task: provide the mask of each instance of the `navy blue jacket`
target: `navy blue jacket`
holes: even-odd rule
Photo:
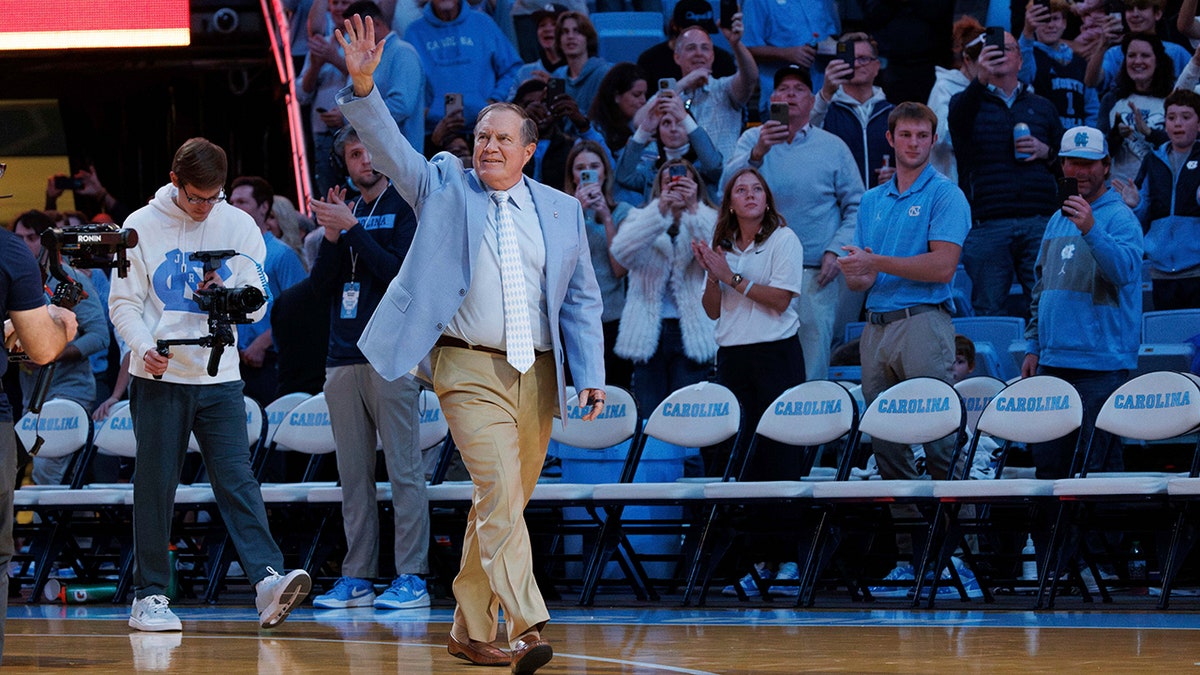
[[[888,128],[888,116],[895,105],[885,100],[876,101],[872,108],[867,127],[863,127],[857,115],[847,104],[834,100],[830,105],[822,123],[822,128],[842,139],[850,149],[858,166],[859,173],[868,189],[876,184],[874,170],[881,167],[883,154],[892,155],[892,150],[886,139]]]
[[[1057,152],[1063,133],[1057,109],[1049,100],[1035,94],[1023,84],[1011,109],[1001,98],[975,79],[966,89],[953,97],[949,107],[949,126],[959,170],[960,182],[972,206],[972,215],[975,221],[1051,214],[1060,207],[1057,198]],[[1028,162],[1014,158],[1013,127],[1022,122],[1028,125],[1033,136],[1050,147],[1050,157],[1046,160]]]

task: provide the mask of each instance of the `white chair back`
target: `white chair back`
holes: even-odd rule
[[[973,432],[980,416],[986,407],[1006,385],[1004,381],[988,376],[966,378],[953,386],[962,397],[967,414],[966,428]]]
[[[916,377],[901,382],[880,393],[864,413],[859,429],[872,437],[896,443],[909,444],[927,443],[947,436],[961,429],[965,419],[965,412],[960,396],[950,384],[932,377]]]
[[[305,392],[294,392],[277,398],[265,407],[264,412],[267,418],[267,436],[266,440],[268,444],[273,441],[275,432],[290,411],[312,396]]]
[[[447,423],[443,417],[439,399],[432,390],[422,389],[419,402],[419,437],[420,447],[423,451],[442,443],[449,431]]]
[[[1039,375],[1018,380],[995,395],[979,417],[977,427],[980,433],[1011,441],[1025,443],[1042,443],[1061,438],[1079,428],[1082,422],[1082,401],[1074,386],[1058,377]]]
[[[716,383],[704,382],[682,388],[669,395],[653,412],[644,429],[645,434],[666,442],[685,447],[703,447],[717,444],[737,434],[741,423],[741,411],[739,403],[730,390]]]
[[[333,452],[336,446],[324,393],[313,396],[298,405],[289,412],[275,432],[274,441],[276,448],[283,447],[307,454],[324,454]]]
[[[108,417],[97,424],[94,443],[99,453],[109,455],[130,458],[136,457],[137,446],[129,404],[126,399],[115,404],[110,408]]]
[[[1195,380],[1181,373],[1168,371],[1156,371],[1139,376],[1122,385],[1108,398],[1097,416],[1096,427],[1114,434],[1133,439],[1150,441],[1171,438],[1190,432],[1200,426],[1200,389]]]
[[[92,428],[90,414],[76,402],[65,399],[50,399],[44,403],[40,415],[28,412],[16,423],[16,431],[25,449],[32,449],[39,434],[45,440],[39,451],[38,457],[53,458],[69,456],[86,445],[91,437]]]
[[[578,396],[571,387],[566,409],[560,418],[555,418],[550,437],[562,444],[582,449],[601,449],[610,447],[628,440],[635,434],[639,418],[636,403],[631,394],[622,388],[614,386],[605,386],[606,398],[604,409],[595,420],[583,423],[582,418],[586,413],[585,409],[579,406]]]
[[[784,444],[798,446],[813,446],[831,442],[846,434],[853,426],[856,415],[856,405],[850,392],[838,383],[826,380],[814,380],[789,388],[770,404],[757,425],[757,434]]]

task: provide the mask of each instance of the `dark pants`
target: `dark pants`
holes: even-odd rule
[[[1023,288],[1026,296],[1030,295],[1035,281],[1034,269],[1048,217],[1040,215],[1014,218],[1003,218],[975,221],[962,248],[962,262],[973,284],[972,303],[976,316],[992,316],[1003,314],[1014,274]],[[1028,306],[1023,306],[1021,314],[1027,316]]]
[[[1200,308],[1200,277],[1176,279],[1153,279],[1152,284],[1152,293],[1154,310],[1167,310]]]
[[[260,488],[251,470],[241,381],[199,385],[179,384],[134,377],[131,386],[130,409],[139,450],[133,480],[134,491],[135,595],[139,598],[165,593],[170,577],[168,550],[175,495],[190,433],[195,433],[222,518],[235,545],[247,577],[255,584],[267,576],[267,566],[282,570],[283,557],[268,528]]]
[[[605,369],[605,384],[617,386],[630,391],[633,375],[633,365],[631,361],[619,356],[614,352],[614,348],[619,330],[620,320],[613,320],[602,324],[605,349],[604,355]],[[649,415],[649,411],[643,411],[643,415]]]
[[[14,516],[13,507],[17,462],[17,445],[13,421],[0,422],[0,663],[2,663],[6,614],[8,605],[9,566],[14,550],[12,534]]]
[[[684,352],[681,330],[678,319],[666,319],[662,321],[658,345],[654,354],[645,363],[635,363],[633,373],[633,395],[639,407],[639,413],[642,418],[648,418],[662,401],[671,393],[680,388],[708,380],[711,374],[711,364],[693,361]]]
[[[1071,477],[1077,439],[1082,435],[1085,443],[1091,435],[1098,414],[1104,403],[1113,392],[1128,380],[1128,370],[1106,371],[1093,371],[1040,366],[1038,370],[1039,374],[1055,376],[1072,384],[1080,395],[1083,407],[1083,421],[1079,431],[1056,441],[1030,445],[1038,479],[1054,479]],[[1097,430],[1088,464],[1088,471],[1122,471],[1124,467],[1121,439],[1106,432]]]
[[[742,406],[744,418],[741,449],[747,446],[760,419],[771,403],[786,390],[805,381],[805,368],[802,348],[795,335],[781,340],[720,348],[717,357],[717,382],[731,390]],[[801,473],[800,453],[794,448],[764,438],[759,441],[754,458],[743,476],[743,480],[800,480]],[[705,449],[706,474],[721,475],[725,468],[730,448],[727,443],[723,448]]]

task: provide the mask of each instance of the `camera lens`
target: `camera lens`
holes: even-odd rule
[[[250,313],[255,311],[261,307],[265,302],[265,298],[262,292],[258,289],[252,286],[245,286],[228,290],[227,303],[227,307],[230,312],[245,313]]]
[[[221,8],[214,13],[212,20],[214,29],[218,32],[223,33],[230,33],[236,30],[239,25],[239,19],[238,15],[233,9],[227,8]]]

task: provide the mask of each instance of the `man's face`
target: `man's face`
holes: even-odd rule
[[[331,17],[336,28],[342,28],[342,23],[345,17],[344,14],[345,10],[351,5],[353,0],[329,0],[328,4]]]
[[[928,161],[932,146],[936,138],[931,122],[924,120],[910,120],[905,119],[897,121],[893,131],[887,132],[887,138],[896,153],[896,166],[909,170],[922,169]]]
[[[714,59],[713,43],[707,33],[697,27],[693,27],[688,29],[677,38],[674,54],[674,60],[685,76],[695,70],[707,70],[711,72]]]
[[[581,32],[577,20],[569,18],[562,21],[562,29],[558,36],[560,54],[567,58],[587,56],[587,37]]]
[[[1172,146],[1178,149],[1190,149],[1195,142],[1200,131],[1200,117],[1192,107],[1184,105],[1172,105],[1167,108],[1166,115],[1166,130],[1170,139]]]
[[[1078,182],[1079,194],[1091,203],[1105,193],[1106,187],[1105,183],[1110,165],[1105,160],[1092,160],[1065,156],[1062,160],[1063,175],[1069,178],[1075,178]]]
[[[42,248],[40,236],[32,228],[28,227],[23,223],[18,223],[14,229],[14,233],[23,240],[26,245],[35,258],[40,258],[42,252]]]
[[[968,363],[966,356],[960,353],[956,355],[952,368],[952,378],[955,383],[959,382],[967,378],[973,370]]]
[[[260,230],[265,229],[267,215],[269,211],[269,204],[265,202],[259,203],[254,199],[252,186],[242,185],[233,189],[229,197],[229,202],[248,214],[254,219]]]
[[[218,186],[207,188],[202,188],[182,183],[175,174],[171,171],[171,179],[178,191],[175,200],[176,204],[193,220],[197,222],[204,222],[223,193],[222,187]],[[198,200],[200,203],[192,203],[191,200]]]
[[[1022,61],[1019,46],[1017,41],[1011,34],[1006,32],[1005,35],[1005,43],[1002,64],[996,69],[996,74],[1001,76],[1005,75],[1019,73]]]
[[[1162,14],[1161,10],[1150,7],[1133,8],[1129,6],[1124,13],[1124,17],[1130,33],[1144,32],[1152,34],[1156,32],[1156,25]]]
[[[855,68],[853,76],[850,82],[855,85],[868,85],[873,84],[879,72],[880,66],[879,61],[870,44],[864,41],[856,41],[855,46]]]
[[[435,16],[444,21],[453,19],[457,17],[461,9],[461,0],[433,0],[431,2]]]
[[[505,109],[496,109],[488,113],[476,127],[473,165],[481,181],[493,190],[508,189],[521,180],[523,167],[533,155],[536,148],[536,143],[524,144],[521,135],[522,118],[515,112]]]
[[[790,128],[798,129],[808,122],[814,101],[812,90],[802,81],[796,77],[785,77],[775,89],[770,98],[770,102],[781,102],[789,104],[789,112]]]
[[[1045,22],[1040,26],[1035,29],[1035,37],[1039,42],[1049,45],[1055,45],[1060,41],[1066,28],[1066,22],[1065,15],[1060,12],[1051,12]]]
[[[556,18],[552,15],[548,15],[543,17],[536,27],[536,34],[539,45],[542,49],[551,49],[555,47],[555,40]]]
[[[351,139],[346,142],[343,149],[343,154],[345,161],[348,175],[357,187],[363,190],[372,188],[383,180],[383,176],[373,169],[371,152],[358,140]]]

